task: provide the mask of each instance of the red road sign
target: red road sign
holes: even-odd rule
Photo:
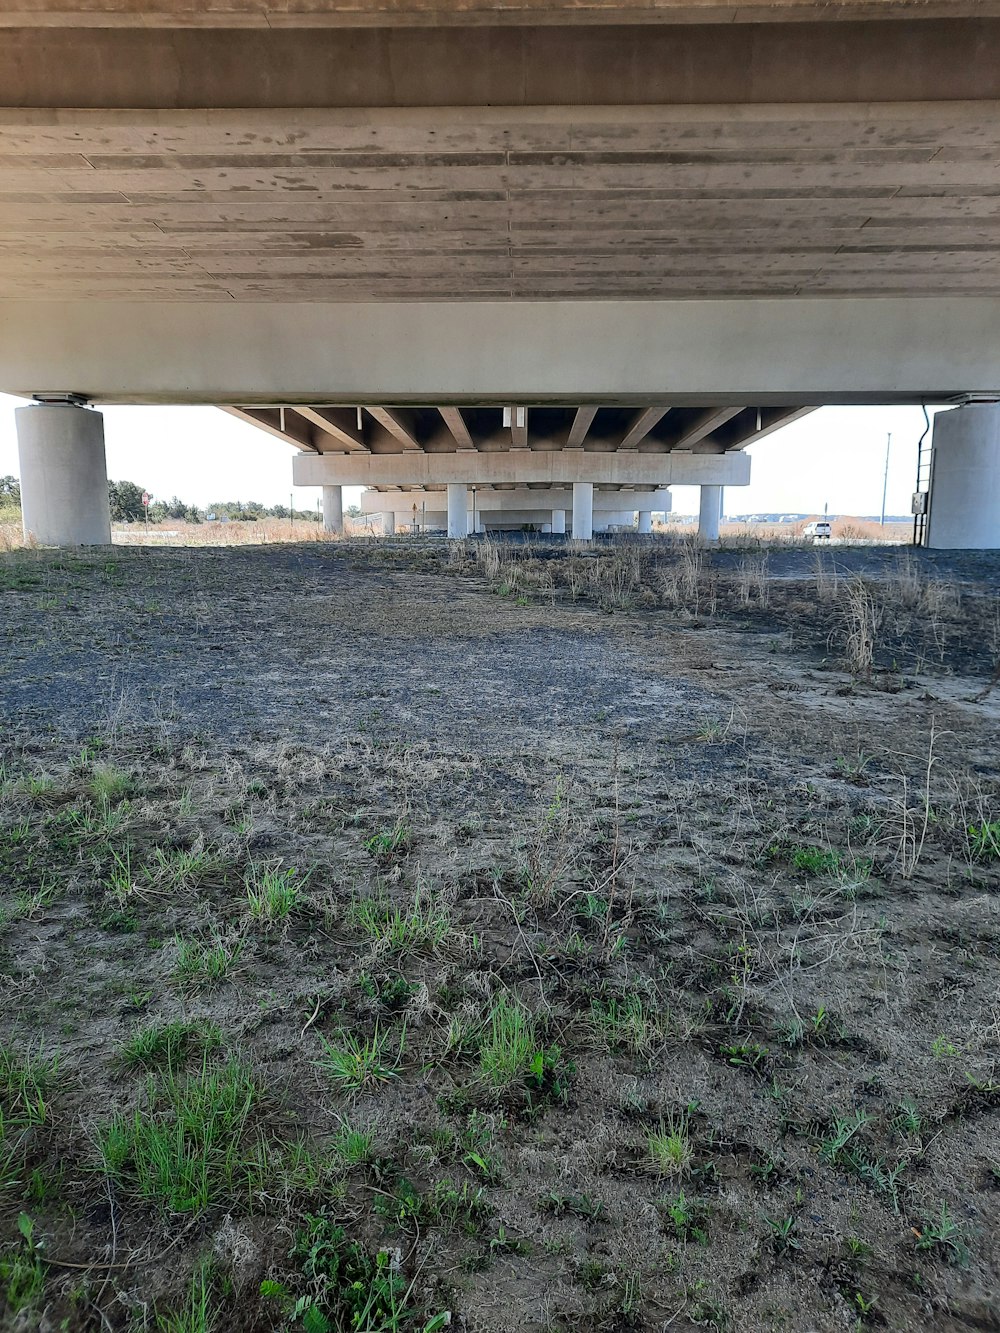
[[[142,497],[142,503],[144,507],[148,508],[151,501],[151,497],[148,492],[143,492]]]

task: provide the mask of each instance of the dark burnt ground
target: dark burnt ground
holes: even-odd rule
[[[984,1329],[997,1324],[1000,914],[1000,688],[990,692],[996,564],[978,556],[901,563],[885,552],[811,551],[696,554],[674,549],[502,555],[399,542],[387,545],[3,556],[0,685],[0,1328],[150,1330],[205,1291],[208,1322],[163,1325],[176,1333],[441,1327],[484,1329]],[[130,1125],[155,1124],[206,1170],[203,1197],[150,1165]],[[852,675],[842,665],[856,608],[873,615],[871,666]],[[220,1083],[244,1089],[240,1115],[207,1096]],[[501,1061],[496,1036],[513,1026],[525,1039]]]

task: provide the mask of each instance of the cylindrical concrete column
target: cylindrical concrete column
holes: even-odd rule
[[[587,482],[573,482],[573,509],[572,526],[574,539],[583,540],[590,540],[593,535],[593,483]]]
[[[551,516],[551,533],[554,535],[564,535],[566,531],[566,512],[562,509],[553,509]]]
[[[1000,549],[1000,404],[972,404],[952,410],[939,412],[934,419],[931,493],[926,545],[937,548],[964,549]]]
[[[18,437],[22,512],[24,533],[44,545],[106,545],[111,543],[110,510],[102,413],[84,407],[60,404],[36,404],[15,410]]]
[[[448,483],[447,488],[447,511],[448,515],[447,534],[449,538],[464,538],[468,536],[469,526],[469,511],[467,489],[465,483]]]
[[[383,530],[383,536],[393,536],[396,531],[396,513],[387,511],[382,514]]]
[[[652,512],[640,510],[638,513],[638,532],[641,534],[650,534],[652,531]]]
[[[344,530],[342,488],[340,485],[324,485],[322,489],[322,502],[323,524],[324,530],[337,535],[342,535]]]
[[[722,498],[722,487],[718,485],[706,485],[702,484],[700,490],[699,535],[703,540],[713,542],[719,540]]]

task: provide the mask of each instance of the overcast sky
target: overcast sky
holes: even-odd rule
[[[908,514],[915,479],[917,444],[925,424],[919,407],[841,407],[820,409],[750,447],[752,478],[749,487],[726,489],[726,512],[822,512],[827,504],[831,514],[876,514],[880,511],[887,435],[892,432],[887,513]],[[104,407],[109,477],[134,481],[162,500],[176,495],[201,507],[220,500],[257,500],[267,505],[287,504],[291,493],[291,460],[297,450],[217,409],[200,407],[118,407]],[[0,475],[19,473],[13,412],[23,401],[0,394]],[[674,511],[696,513],[698,500],[697,488],[675,487]],[[315,507],[320,494],[317,488],[295,488],[295,508]],[[347,491],[344,504],[355,502],[360,492]]]

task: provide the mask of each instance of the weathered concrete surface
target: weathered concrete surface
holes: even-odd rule
[[[178,26],[182,27],[391,26],[414,24],[574,23],[601,22],[712,23],[763,22],[782,20],[988,16],[1000,13],[998,0],[745,0],[736,4],[731,0],[11,0],[0,17],[0,26]]]
[[[255,303],[723,298],[1000,294],[1000,238],[994,223],[1000,180],[1000,102],[819,105],[817,78],[809,79],[808,102],[793,107],[734,105],[745,90],[727,81],[717,105],[256,111],[104,111],[0,109],[0,299],[36,301]],[[1000,98],[999,26],[988,65]],[[462,96],[490,96],[488,80]],[[551,84],[536,95],[557,97],[563,91]],[[850,84],[837,79],[836,96],[847,97]],[[189,86],[187,66],[173,81]],[[0,101],[12,94],[0,77]]]

